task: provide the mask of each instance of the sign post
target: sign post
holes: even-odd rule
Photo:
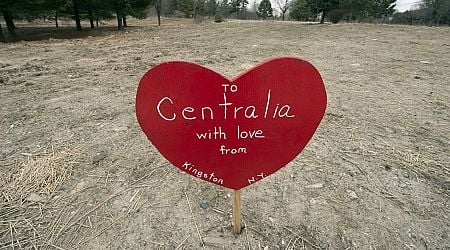
[[[237,235],[241,233],[241,190],[233,190],[233,194],[232,211],[232,219],[233,233]]]
[[[283,57],[268,60],[252,68],[231,80],[209,69],[192,63],[175,61],[160,64],[152,68],[141,78],[136,97],[136,113],[138,121],[144,133],[161,154],[175,166],[186,173],[199,179],[233,190],[233,211],[232,216],[233,232],[238,235],[241,230],[240,216],[241,202],[241,189],[265,178],[283,167],[295,158],[304,148],[315,132],[324,114],[327,100],[326,93],[320,74],[311,64],[298,58]]]

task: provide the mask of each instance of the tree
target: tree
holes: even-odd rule
[[[6,42],[6,41],[4,37],[1,25],[0,23],[0,42],[4,42],[2,43]]]
[[[98,20],[99,16],[103,9],[104,12],[109,6],[108,3],[103,2],[100,0],[82,0],[81,4],[83,9],[87,9],[87,17],[89,20],[91,29],[95,28],[94,23],[94,19]]]
[[[216,13],[217,8],[217,4],[216,0],[208,0],[206,4],[206,13],[208,16],[209,17],[214,16]]]
[[[230,4],[231,8],[231,13],[237,12],[238,13],[246,9],[247,4],[248,6],[248,1],[246,0],[231,0]]]
[[[161,0],[161,8],[162,13],[164,16],[173,15],[175,13],[176,7],[176,0]]]
[[[291,6],[291,2],[288,0],[278,0],[277,3],[281,13],[282,17],[282,21],[286,20],[285,19],[285,15],[287,11],[288,11]]]
[[[450,0],[424,0],[418,7],[417,9],[412,10],[401,13],[394,13],[392,22],[394,23],[414,25],[429,25],[427,26],[447,24],[450,27]]]
[[[196,19],[199,17],[204,15],[205,13],[205,0],[194,0],[194,7],[193,18]]]
[[[3,0],[1,1],[0,2],[0,11],[2,14],[4,19],[7,26],[8,33],[12,36],[16,35],[14,20],[14,15],[16,15],[21,12],[26,12],[32,9],[33,1],[31,0]]]
[[[67,6],[68,2],[68,0],[46,0],[43,5],[43,8],[46,10],[42,13],[44,13],[49,16],[53,16],[55,21],[55,25],[58,29],[59,26],[58,21],[59,16],[61,12],[64,12],[64,10]]]
[[[259,3],[258,12],[258,16],[262,18],[264,20],[269,17],[273,17],[273,11],[272,9],[270,0],[262,0],[260,4]]]
[[[320,23],[323,24],[326,16],[329,11],[338,7],[339,5],[339,0],[307,0],[309,8],[314,15],[321,13],[321,16]]]
[[[363,17],[368,16],[367,11],[368,7],[370,4],[369,0],[340,0],[339,4],[340,8],[346,10],[348,13],[348,20],[351,21],[355,18],[357,18],[359,22]]]
[[[423,0],[422,6],[421,6],[425,11],[426,18],[429,26],[433,26],[434,25],[436,26],[441,23],[442,20],[446,20],[450,19],[450,0]]]
[[[14,22],[13,15],[11,11],[11,10],[5,8],[5,9],[2,10],[3,17],[6,23],[8,32],[12,35],[16,35],[15,29],[16,29]]]
[[[380,18],[387,15],[391,15],[394,13],[395,9],[395,4],[396,0],[373,0],[369,2],[368,9],[368,15],[374,18]]]
[[[310,10],[309,8],[306,0],[294,0],[291,7],[290,14],[289,12],[290,17],[298,21],[303,20],[307,20],[310,15]]]
[[[161,26],[161,17],[162,5],[161,0],[155,0],[155,9],[157,13],[158,26]]]
[[[79,0],[72,0],[72,5],[73,9],[74,17],[76,24],[76,28],[79,32],[80,31],[82,30],[81,25],[81,21],[79,11]]]
[[[110,0],[106,2],[108,8],[115,12],[117,20],[118,28],[120,30],[127,26],[126,21],[126,15],[130,15],[137,18],[145,18],[147,15],[147,10],[152,3],[152,0]]]
[[[177,10],[178,10],[184,13],[186,17],[192,17],[194,9],[194,0],[177,0]]]

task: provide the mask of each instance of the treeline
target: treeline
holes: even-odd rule
[[[163,0],[163,15],[170,15],[179,10],[188,17],[192,17],[196,15],[204,15],[211,16],[219,14],[228,18],[249,19],[266,19],[275,18],[275,12],[279,13],[280,20],[292,19],[290,20],[307,21],[317,20],[323,23],[327,18],[332,22],[337,22],[344,18],[350,21],[360,21],[372,19],[381,19],[391,17],[394,12],[395,4],[396,0],[276,0],[271,2],[270,0],[262,0],[258,3],[254,0],[249,4],[248,0]]]
[[[392,23],[402,24],[417,25],[426,25],[431,26],[446,25],[450,26],[450,0],[425,0],[420,4],[419,4],[417,9],[412,10],[401,13],[395,13],[393,16]]]
[[[416,10],[409,11],[402,13],[395,13],[395,6],[396,0],[272,0],[263,0],[259,1],[255,0],[231,0],[0,0],[0,14],[5,21],[9,34],[15,37],[15,20],[26,20],[31,21],[37,18],[42,18],[48,20],[53,20],[58,28],[58,18],[62,17],[74,19],[76,28],[81,31],[81,20],[89,20],[91,28],[98,26],[99,20],[116,18],[118,30],[127,26],[127,16],[139,18],[145,18],[149,13],[150,9],[154,7],[158,18],[158,22],[160,26],[160,16],[179,16],[193,18],[206,16],[210,17],[214,16],[216,21],[221,21],[225,18],[250,19],[267,19],[274,18],[275,13],[279,13],[280,20],[317,21],[322,23],[327,19],[334,23],[344,20],[349,21],[379,22],[390,23],[435,25],[450,24],[450,0],[418,0],[420,4]],[[0,24],[0,41],[4,39]]]
[[[108,19],[117,18],[118,29],[122,29],[125,26],[127,26],[126,17],[131,16],[138,18],[145,18],[148,13],[148,9],[150,5],[159,0],[0,0],[0,13],[5,21],[9,34],[13,36],[16,34],[15,20],[26,20],[31,21],[38,18],[53,19],[57,28],[59,25],[58,20],[61,16],[74,18],[77,30],[81,30],[81,19],[89,20],[91,29],[98,25],[100,19]]]
[[[290,17],[295,20],[301,20],[308,21],[317,17],[317,15],[320,19],[320,23],[323,23],[327,17],[331,22],[336,23],[345,18],[348,21],[361,21],[382,20],[391,16],[394,12],[395,4],[396,0],[293,0],[290,10]]]
[[[325,18],[334,23],[338,22],[342,20],[362,22],[373,22],[397,24],[424,25],[434,26],[441,25],[450,25],[450,0],[417,0],[413,10],[408,11],[401,13],[395,12],[396,0],[293,0],[288,7],[290,18],[296,20],[312,20],[318,16],[320,17],[320,21],[322,24]],[[288,0],[280,0],[285,2],[285,6],[278,1],[278,6],[281,13],[286,10],[286,4]]]

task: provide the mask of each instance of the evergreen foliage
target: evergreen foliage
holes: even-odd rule
[[[258,8],[258,16],[264,20],[268,18],[273,17],[273,11],[270,0],[262,0],[259,5]]]
[[[311,15],[310,9],[306,0],[294,0],[291,6],[291,9],[289,14],[292,19],[299,21],[306,21]]]

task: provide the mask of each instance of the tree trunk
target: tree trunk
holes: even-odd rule
[[[197,0],[194,0],[194,9],[193,16],[194,22],[195,20],[197,16],[196,17],[197,13]]]
[[[126,20],[126,16],[125,15],[122,17],[123,21],[123,27],[128,27],[127,24]]]
[[[5,43],[5,39],[3,34],[1,24],[0,25],[0,42],[1,42]]]
[[[285,21],[285,12],[282,12],[282,21]]]
[[[326,13],[325,9],[322,13],[321,19],[320,20],[320,24],[324,24],[325,17]]]
[[[74,15],[76,23],[76,27],[78,31],[81,31],[82,30],[81,25],[80,17],[79,12],[79,4],[78,0],[73,0],[73,5]]]
[[[157,14],[158,24],[158,26],[161,26],[161,19],[160,10]]]
[[[89,9],[88,12],[90,23],[91,29],[94,29],[95,25],[94,27],[94,20],[93,13],[91,9]]]
[[[58,11],[56,11],[55,14],[55,24],[57,28],[59,27],[58,20]]]
[[[11,14],[8,10],[3,10],[3,16],[5,21],[7,25],[8,33],[9,31],[10,35],[14,36],[16,35],[15,28],[16,28],[14,23],[13,18]]]
[[[120,16],[120,12],[117,8],[116,13],[118,25],[118,30],[122,30],[123,28],[122,20],[123,21],[121,14]]]
[[[96,25],[98,28],[99,24],[99,18],[97,16],[96,21]]]
[[[158,26],[161,26],[161,19],[160,21],[161,13],[161,0],[156,0],[155,9],[156,9],[158,22]]]
[[[442,15],[440,14],[438,14],[436,21],[436,26],[440,26],[439,25],[441,21]]]

